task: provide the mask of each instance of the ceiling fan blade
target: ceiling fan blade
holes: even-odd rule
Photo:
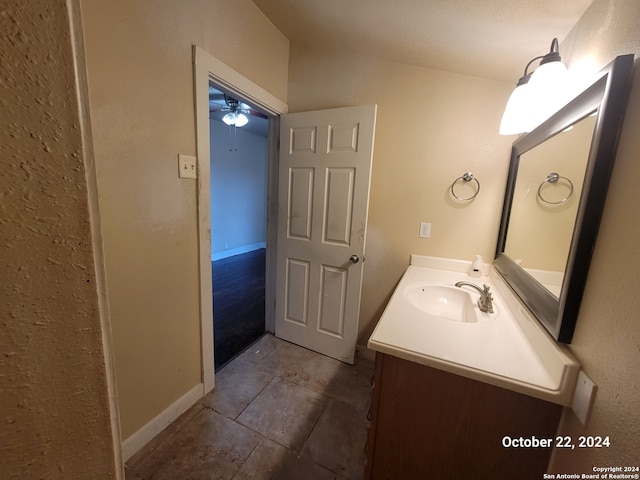
[[[268,119],[267,115],[263,114],[263,113],[253,109],[250,109],[249,111],[250,115],[254,116],[259,118]]]
[[[224,94],[219,92],[211,92],[210,90],[209,95],[209,100],[218,102],[225,103]]]
[[[221,92],[210,86],[209,93],[209,108],[210,112],[227,112],[232,110],[229,105],[229,101],[233,102],[237,101],[237,111],[241,113],[259,118],[265,119],[269,118],[264,114],[254,109],[249,105]]]

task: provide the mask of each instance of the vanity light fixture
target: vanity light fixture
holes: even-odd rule
[[[512,135],[531,131],[562,106],[566,96],[568,71],[561,61],[558,48],[558,41],[555,37],[552,41],[550,51],[545,55],[533,58],[525,67],[524,74],[519,80],[507,103],[501,122],[499,134],[504,135]],[[531,64],[540,59],[539,65],[532,73],[528,72]]]

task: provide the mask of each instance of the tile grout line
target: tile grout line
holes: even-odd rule
[[[237,477],[240,471],[247,461],[256,450],[261,443],[262,441],[261,439],[253,448],[242,462],[238,468],[234,473],[231,479],[232,480]],[[257,432],[256,432],[256,433],[260,434]]]
[[[333,401],[341,404],[348,405],[348,403],[343,401],[339,399],[333,398],[327,395],[318,393],[325,397],[326,397],[327,401],[322,411],[316,420],[307,437],[300,451],[300,455],[306,446],[319,422],[322,416],[325,412],[328,407],[329,402]],[[349,480],[349,477],[345,477],[339,472],[335,471],[331,468],[317,461],[310,454],[309,457],[314,463],[337,477],[336,480]],[[313,390],[307,389],[311,392]]]
[[[275,440],[268,437],[248,425],[246,425],[238,420],[238,419],[269,386],[277,379],[284,381],[286,381],[282,376],[275,374],[264,386],[238,414],[231,420],[242,427],[246,428],[260,436],[261,439],[265,439],[278,445],[284,448],[291,453],[297,454],[297,452]],[[258,368],[258,365],[263,362],[272,355],[275,350],[275,347],[263,358],[254,363],[250,361],[252,369],[258,372],[273,375],[270,371]],[[245,351],[251,346],[258,342],[259,338],[254,344],[250,345]],[[248,455],[245,461],[249,458],[251,454]],[[255,450],[260,443],[253,449]],[[216,413],[222,414],[220,411]]]
[[[269,382],[267,382],[264,386],[238,414],[232,419],[234,421],[241,425],[244,425],[237,420],[244,412],[267,388],[276,378],[280,378],[276,375],[274,375]],[[270,374],[270,373],[262,370],[256,369],[255,364],[251,367],[260,372]]]
[[[303,443],[301,450],[299,452],[280,442],[267,436],[251,427],[237,420],[242,413],[248,408],[267,387],[277,379],[286,382],[320,396],[326,397],[326,395],[314,391],[290,381],[278,375],[275,375],[241,412],[237,415],[235,419],[230,419],[237,424],[254,432],[261,437],[274,443],[297,455],[301,453],[311,433],[317,424],[320,417],[326,408],[329,398],[325,404],[319,416],[309,434]],[[220,412],[215,412],[220,414]]]

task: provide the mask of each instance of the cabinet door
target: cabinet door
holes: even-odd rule
[[[546,471],[552,448],[504,448],[501,443],[504,436],[521,437],[554,438],[562,410],[561,406],[387,355],[378,354],[373,404],[373,416],[369,440],[366,479],[391,479],[426,478],[442,480],[449,479],[480,479],[511,478],[539,480]]]

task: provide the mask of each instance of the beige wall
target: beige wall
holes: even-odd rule
[[[495,251],[512,137],[499,137],[498,130],[501,115],[513,85],[499,82],[329,51],[313,50],[292,44],[290,54],[289,89],[289,107],[292,112],[334,107],[377,103],[378,108],[360,325],[358,344],[365,344],[397,282],[408,264],[411,253],[472,260],[474,254],[481,254],[490,263]],[[454,179],[471,170],[481,183],[481,191],[473,201],[462,203],[453,201],[448,190]],[[432,222],[431,239],[418,239],[420,220]]]
[[[87,57],[91,111],[104,237],[107,274],[112,319],[117,381],[123,435],[126,439],[200,382],[201,371],[196,194],[196,181],[178,178],[177,157],[178,153],[194,155],[196,150],[193,97],[192,44],[200,46],[280,99],[286,100],[287,84],[288,42],[249,0],[202,0],[177,1],[173,0],[112,1],[82,0]]]
[[[114,445],[114,436],[119,442],[116,418],[111,424],[108,384],[108,350],[105,357],[104,340],[108,339],[108,315],[99,300],[104,292],[101,288],[100,241],[92,233],[92,228],[97,228],[91,208],[96,206],[87,185],[92,182],[92,162],[89,139],[84,139],[78,99],[85,81],[74,77],[74,63],[68,6],[76,2],[44,0],[28,2],[3,1],[0,16],[0,54],[2,94],[0,114],[0,186],[1,278],[0,331],[0,469],[2,478],[65,478],[117,478],[122,469]]]
[[[617,55],[631,53],[636,55],[634,78],[607,199],[579,317],[571,348],[586,372],[599,385],[588,429],[584,428],[570,409],[565,411],[559,433],[572,436],[589,435],[610,436],[612,447],[605,449],[555,450],[549,472],[560,473],[591,473],[592,466],[637,466],[640,447],[640,383],[637,376],[640,363],[640,253],[637,242],[640,237],[640,217],[637,213],[640,197],[639,179],[640,173],[640,74],[638,70],[640,5],[636,0],[596,0],[560,47],[563,58],[574,69],[590,66],[596,68],[604,66]]]

